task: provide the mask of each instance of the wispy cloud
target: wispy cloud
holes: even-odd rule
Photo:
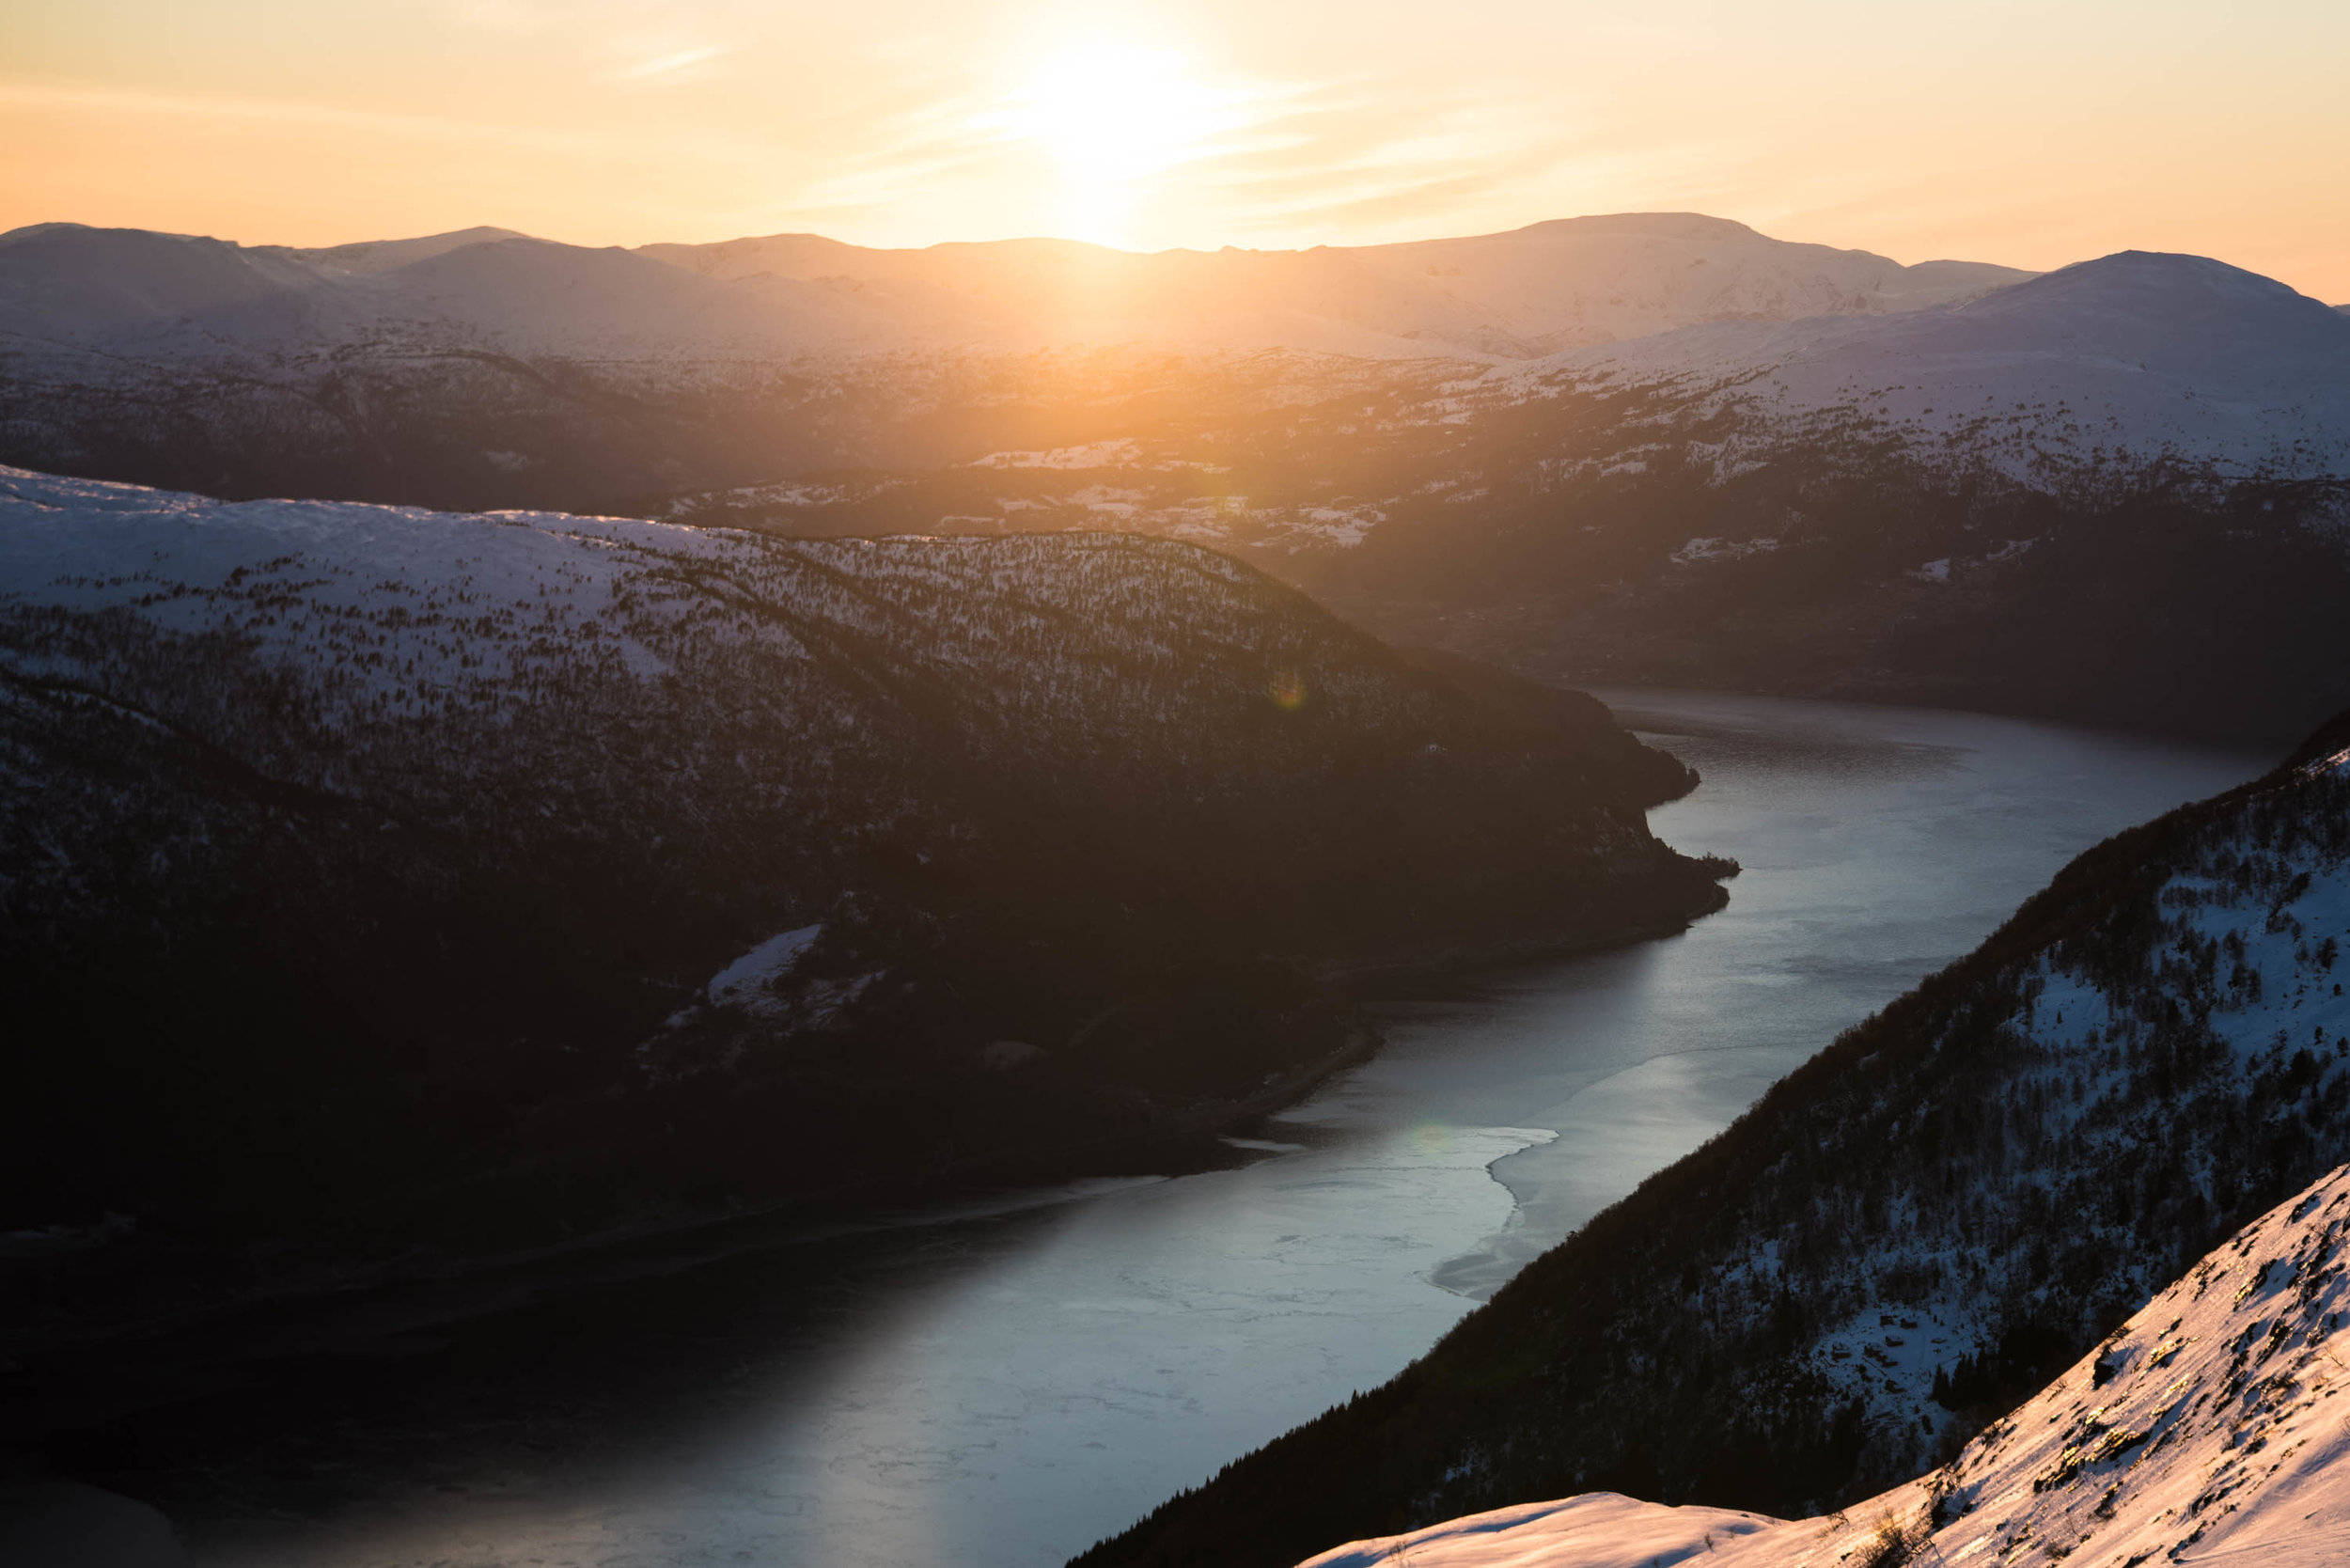
[[[667,85],[706,78],[711,74],[710,64],[730,52],[722,45],[698,45],[659,53],[613,71],[605,79],[614,83],[641,83],[657,82]]]

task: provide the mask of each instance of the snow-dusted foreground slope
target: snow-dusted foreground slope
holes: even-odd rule
[[[1721,1568],[1889,1568],[1904,1563],[2039,1564],[2068,1560],[2084,1568],[2129,1568],[2147,1562],[2337,1568],[2350,1554],[2350,1168],[2340,1168],[2242,1230],[2148,1303],[2043,1391],[1979,1434],[1953,1460],[1924,1476],[1825,1517],[1790,1521],[1702,1507],[1672,1508],[1603,1493],[1489,1512],[1402,1535],[1354,1543],[1314,1557],[1305,1568],[1655,1568],[1692,1561]]]

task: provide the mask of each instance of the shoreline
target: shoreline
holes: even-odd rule
[[[758,1230],[801,1212],[811,1217],[945,1203],[959,1194],[1027,1189],[1136,1173],[1138,1161],[1175,1166],[1176,1176],[1213,1168],[1199,1144],[1300,1103],[1331,1078],[1372,1058],[1386,1041],[1377,1028],[1359,1016],[1341,1045],[1245,1095],[1172,1111],[1161,1130],[1141,1138],[1115,1134],[1075,1137],[1015,1161],[977,1161],[913,1177],[871,1177],[731,1210],[652,1216],[533,1247],[461,1257],[423,1251],[368,1262],[321,1263],[315,1270],[253,1290],[53,1333],[0,1338],[0,1367],[52,1356],[71,1356],[132,1341],[157,1340],[267,1309],[314,1309],[336,1297],[405,1286],[451,1285],[540,1265],[571,1262],[582,1267],[633,1246],[740,1227]],[[1728,903],[1729,891],[1716,882],[1712,896],[1684,912],[1606,932],[1566,928],[1496,940],[1454,942],[1308,966],[1312,978],[1340,989],[1351,1008],[1391,990],[1512,964],[1567,959],[1675,935]],[[776,1244],[774,1235],[759,1235],[702,1255],[704,1259]]]

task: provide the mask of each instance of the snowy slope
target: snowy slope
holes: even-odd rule
[[[1136,701],[1092,700],[1066,717],[1071,726],[1158,729],[1226,678],[1186,663],[1210,646],[1279,658],[1292,630],[1258,620],[1267,585],[1246,567],[1191,546],[1098,537],[799,541],[643,522],[543,513],[462,514],[335,503],[220,501],[141,488],[0,470],[0,609],[97,616],[127,611],[164,634],[227,635],[250,660],[288,662],[314,690],[327,724],[480,713],[571,684],[626,680],[648,704],[677,701],[688,671],[708,682],[746,652],[775,662],[756,682],[759,707],[831,747],[862,743],[825,735],[850,694],[829,666],[852,644],[869,665],[951,672],[967,686],[957,726],[971,734],[1026,710],[1126,683]],[[1354,678],[1333,672],[1327,689],[1335,698]],[[787,776],[817,765],[806,757],[785,764]],[[1066,619],[1083,607],[1085,636]]]
[[[2330,1568],[2350,1560],[2350,1405],[2338,1402],[2350,1379],[2350,1167],[2342,1167],[2262,1216],[2162,1292],[2042,1392],[1975,1437],[1946,1466],[1830,1516],[1786,1522],[1719,1509],[1660,1506],[1603,1493],[1499,1510],[1395,1537],[1353,1543],[1312,1558],[1306,1568],[1367,1568],[1387,1562],[1424,1568],[1639,1568],[1700,1561],[1710,1568],[1891,1568],[1900,1563],[2033,1564],[2066,1560],[2089,1568],[2124,1568],[2148,1562]]]

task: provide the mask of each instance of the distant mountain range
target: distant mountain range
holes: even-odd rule
[[[2330,651],[2350,590],[2350,320],[2270,280],[2199,258],[2130,253],[2082,264],[1955,305],[1891,314],[1702,325],[1508,365],[1326,368],[1313,395],[1280,400],[1253,366],[1230,377],[1224,407],[1184,404],[1165,376],[1156,400],[1119,400],[1079,445],[995,452],[966,464],[854,468],[670,499],[663,514],[795,533],[1117,527],[1194,540],[1246,555],[1388,636],[1449,646],[1553,682],[1695,684],[1982,708],[2280,745],[2350,699],[2350,673]]]
[[[1403,246],[1139,256],[1046,240],[877,252],[805,235],[620,252],[557,245],[493,229],[307,252],[57,225],[0,236],[0,461],[234,496],[301,494],[475,509],[555,506],[809,536],[1105,529],[1176,537],[1244,555],[1387,636],[1466,651],[1546,681],[1671,682],[1981,707],[2280,745],[2350,698],[2329,638],[2350,588],[2350,318],[2272,281],[2208,259],[2125,252],[2043,275],[1786,243],[1710,217],[1632,213]]]
[[[1198,350],[1273,347],[1371,356],[1534,355],[1708,321],[1896,311],[1974,297],[2029,274],[1966,261],[1904,267],[1870,253],[1773,241],[1742,225],[1692,214],[1631,214],[1558,221],[1499,235],[1372,247],[1136,254],[1072,242],[1037,239],[881,252],[805,234],[628,251],[558,245],[496,227],[312,250],[243,246],[196,237],[45,224],[0,235],[0,329],[19,341],[135,353],[199,353],[225,346],[267,354],[422,334],[509,353],[734,351],[783,355],[911,347],[1014,351],[1151,343]]]
[[[1198,350],[1269,347],[1372,356],[1484,355],[1517,359],[1702,322],[1893,312],[1971,298],[2030,275],[2015,269],[1952,260],[1904,267],[1874,254],[1770,240],[1743,225],[1696,214],[1633,214],[1558,220],[1502,234],[1365,247],[1134,254],[1062,241],[1019,241],[878,252],[804,234],[697,245],[649,245],[642,253],[726,280],[842,280],[901,299],[965,302],[974,330],[1037,346],[1151,342]]]
[[[305,251],[139,231],[44,224],[0,236],[0,462],[241,495],[293,494],[462,506],[531,505],[609,510],[646,494],[786,478],[808,468],[959,463],[1005,446],[1049,445],[1149,408],[1225,402],[1233,355],[1277,354],[1245,376],[1278,406],[1329,386],[1332,354],[1372,365],[1434,359],[1482,364],[1709,321],[1899,309],[1972,296],[2026,274],[1954,261],[1907,269],[1866,253],[1779,243],[1719,219],[1639,215],[1568,221],[1478,239],[1364,249],[1137,255],[1042,240],[885,253],[804,236],[630,251],[563,246],[495,229]]]

